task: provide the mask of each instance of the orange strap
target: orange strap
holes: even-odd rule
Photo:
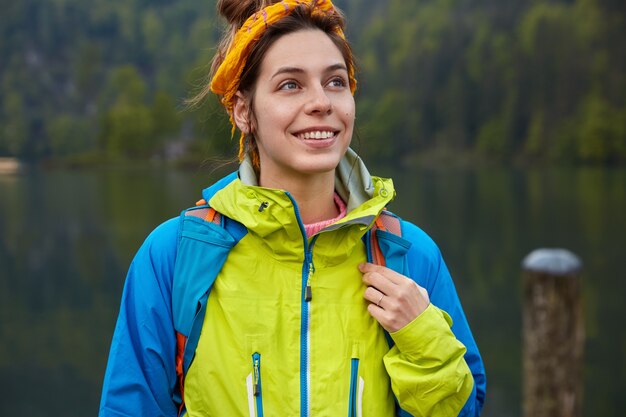
[[[370,234],[371,238],[370,242],[371,244],[371,248],[372,262],[377,265],[386,266],[385,259],[379,245],[378,240],[376,234],[376,230],[380,229],[381,230],[386,231],[386,228],[383,223],[380,216],[378,216],[375,221],[375,223],[371,230]]]
[[[372,262],[377,265],[386,266],[385,258],[382,252],[375,231],[380,230],[391,233],[398,236],[401,236],[401,228],[399,219],[396,217],[383,211],[376,219],[374,224],[370,232],[370,244],[371,248]]]
[[[184,409],[184,355],[187,341],[187,337],[176,331],[176,357],[175,361],[176,373],[180,390],[181,400],[178,415],[181,416]],[[220,223],[220,214],[214,209],[210,207],[206,207],[208,208],[189,210],[186,213],[187,216],[191,216],[203,218],[205,221],[212,222],[219,225]],[[196,206],[200,206],[207,205],[206,200],[202,199],[196,202]]]
[[[210,207],[204,219],[208,222],[214,222],[216,215],[216,210]]]
[[[206,214],[203,216],[201,215],[205,213],[204,209],[192,210],[188,211],[186,215],[197,217],[201,217],[208,222],[212,222],[216,224],[220,224],[220,214],[216,210],[209,206],[206,210]],[[207,205],[206,199],[200,199],[195,203],[196,207]]]
[[[187,337],[180,333],[176,331],[176,359],[175,363],[176,367],[176,372],[180,390],[181,399],[181,403],[179,409],[178,415],[181,416],[184,408],[184,354],[185,349],[187,340]]]

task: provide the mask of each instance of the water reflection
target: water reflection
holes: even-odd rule
[[[102,376],[126,270],[141,241],[155,225],[175,215],[199,198],[199,190],[212,180],[205,172],[144,171],[140,170],[83,172],[26,170],[17,175],[0,176],[0,390],[11,400],[0,402],[0,415],[53,416],[96,415]],[[626,312],[621,299],[625,288],[622,258],[626,242],[626,169],[564,168],[525,170],[490,168],[482,170],[382,172],[395,178],[399,199],[389,208],[417,223],[437,241],[451,270],[486,363],[488,375],[488,396],[484,416],[520,416],[521,370],[520,260],[533,249],[541,246],[565,247],[577,253],[585,262],[584,293],[588,337],[585,374],[585,415],[612,416],[626,404],[621,393],[626,386],[625,359],[626,335],[618,321]]]

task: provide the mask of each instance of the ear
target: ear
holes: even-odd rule
[[[233,114],[233,118],[238,128],[245,134],[250,133],[250,126],[251,126],[249,118],[250,112],[248,107],[248,103],[241,91],[237,91],[234,98]]]

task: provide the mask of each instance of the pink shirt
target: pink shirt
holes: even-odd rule
[[[334,201],[339,211],[339,215],[334,218],[310,224],[306,224],[304,225],[307,237],[311,237],[316,233],[328,226],[338,221],[346,216],[347,212],[346,205],[335,191],[334,196]]]

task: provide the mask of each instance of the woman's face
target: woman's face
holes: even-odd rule
[[[262,178],[270,179],[274,182],[286,176],[307,176],[334,171],[349,146],[352,137],[355,114],[355,103],[349,87],[348,71],[342,54],[329,37],[320,30],[303,30],[279,37],[268,50],[261,64],[259,75],[255,84],[252,107],[254,116],[254,132],[259,152]]]

